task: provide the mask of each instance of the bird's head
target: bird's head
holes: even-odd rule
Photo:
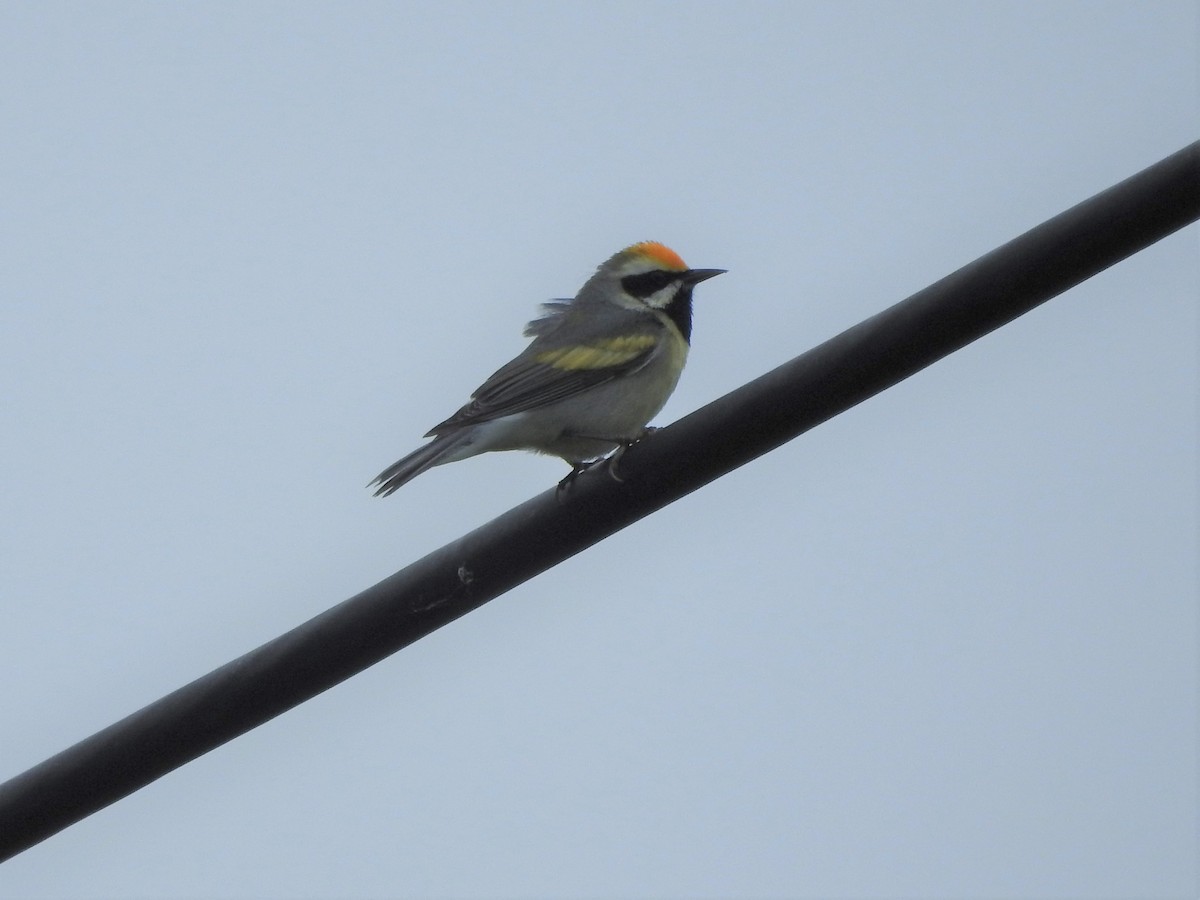
[[[644,241],[625,248],[600,265],[584,291],[590,290],[627,308],[648,309],[664,313],[674,322],[685,339],[690,339],[692,289],[696,284],[727,271],[722,269],[690,269],[674,250],[658,242]]]

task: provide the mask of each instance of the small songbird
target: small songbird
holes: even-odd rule
[[[488,378],[472,395],[470,402],[425,435],[434,439],[384,470],[371,484],[377,496],[387,496],[429,468],[495,450],[527,450],[561,457],[573,467],[564,485],[590,463],[637,441],[676,387],[688,354],[692,320],[692,291],[696,284],[726,271],[721,269],[689,269],[676,252],[657,242],[641,242],[628,247],[602,263],[573,300],[556,300],[542,305],[543,315],[526,325],[524,334],[534,339],[523,352]]]

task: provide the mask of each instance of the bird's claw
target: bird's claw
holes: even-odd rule
[[[562,502],[565,495],[569,492],[575,481],[581,474],[603,460],[593,460],[573,465],[571,472],[558,482],[555,492],[556,501]]]
[[[620,459],[623,455],[636,441],[626,441],[619,444],[617,449],[607,458],[607,469],[608,473],[613,480],[619,483],[624,483],[625,479],[619,474],[618,468]]]
[[[625,479],[619,474],[619,462],[624,453],[632,446],[657,430],[653,427],[646,427],[635,439],[617,441],[617,449],[607,457],[573,465],[571,472],[560,481],[556,488],[556,497],[560,502],[565,494],[569,492],[575,480],[585,471],[602,463],[607,463],[607,470],[611,478],[618,483],[624,483]]]

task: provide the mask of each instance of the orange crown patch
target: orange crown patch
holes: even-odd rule
[[[679,271],[686,271],[688,267],[676,252],[663,244],[655,241],[643,241],[630,247],[627,252],[639,254],[651,260],[663,269]]]

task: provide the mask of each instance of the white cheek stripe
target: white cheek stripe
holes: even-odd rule
[[[659,311],[666,308],[675,297],[681,285],[674,283],[654,293],[644,300],[636,298],[623,291],[617,293],[617,301],[623,308],[640,311],[648,309]]]

